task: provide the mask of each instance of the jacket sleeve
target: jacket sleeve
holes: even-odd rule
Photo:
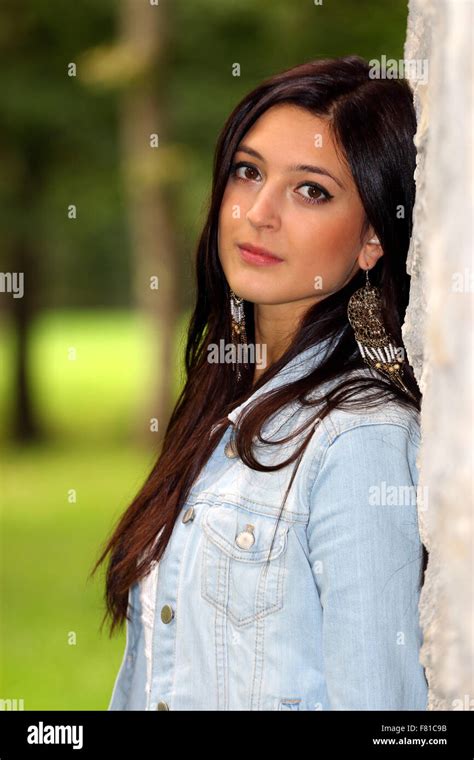
[[[323,610],[323,655],[326,684],[331,710],[427,710],[427,683],[419,655],[422,639],[418,608],[422,569],[422,546],[419,533],[416,501],[417,483],[416,456],[419,437],[413,440],[407,427],[395,423],[370,423],[358,425],[341,433],[327,446],[310,492],[310,514],[308,526],[309,559]]]

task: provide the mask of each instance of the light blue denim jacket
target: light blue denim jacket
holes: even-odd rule
[[[394,401],[363,412],[334,410],[318,424],[303,456],[283,510],[266,571],[265,566],[281,504],[295,463],[273,472],[257,472],[245,466],[228,442],[242,410],[265,392],[309,372],[320,361],[328,341],[304,351],[229,414],[229,425],[192,489],[173,530],[171,540],[152,574],[130,588],[125,650],[108,710],[426,710],[428,688],[419,654],[422,638],[418,610],[422,553],[418,524],[416,459],[420,442],[419,415]],[[314,409],[303,409],[295,403],[280,410],[263,427],[262,436],[279,440],[300,426]],[[264,464],[285,460],[301,439],[275,447],[256,442],[255,455]]]

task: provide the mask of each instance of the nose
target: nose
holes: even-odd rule
[[[253,203],[246,214],[246,218],[253,227],[266,227],[275,228],[279,226],[279,216],[276,211],[275,200],[268,189],[262,187],[255,196]]]

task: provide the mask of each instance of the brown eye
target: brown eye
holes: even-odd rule
[[[253,180],[257,178],[255,175],[258,175],[259,173],[257,168],[251,165],[244,162],[240,162],[232,165],[231,170],[231,174],[238,179],[244,179]],[[240,169],[244,169],[244,176],[240,175],[237,173]],[[250,171],[250,175],[254,174],[254,176],[248,176]]]
[[[317,184],[309,183],[305,183],[299,187],[303,187],[308,188],[308,192],[312,193],[308,195],[303,195],[299,193],[305,202],[312,204],[319,204],[324,203],[330,200],[333,196],[329,192],[325,190]]]
[[[312,198],[313,200],[317,200],[324,196],[322,192],[317,188],[313,186],[309,185],[308,186],[308,197]]]

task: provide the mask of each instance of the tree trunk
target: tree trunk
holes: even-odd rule
[[[13,379],[13,400],[11,416],[11,439],[20,444],[43,440],[44,436],[36,415],[33,400],[33,385],[30,366],[30,341],[31,329],[37,308],[35,290],[38,286],[40,274],[38,264],[40,257],[40,250],[28,223],[28,213],[34,206],[41,189],[43,172],[41,164],[42,153],[37,144],[26,145],[22,158],[23,170],[19,185],[17,189],[19,196],[17,206],[24,209],[25,217],[24,225],[11,243],[11,271],[23,274],[23,298],[11,298],[8,308],[11,315],[14,334]]]
[[[160,100],[160,93],[166,80],[164,8],[130,0],[122,0],[120,15],[121,44],[134,62],[135,74],[124,91],[121,104],[121,134],[123,167],[129,214],[133,258],[135,298],[155,338],[150,344],[151,360],[148,364],[151,369],[151,398],[145,399],[137,430],[138,436],[147,440],[151,434],[154,442],[160,442],[172,409],[176,327],[178,310],[176,297],[177,259],[172,210],[168,206],[163,191],[163,180],[167,180],[166,167],[166,137],[167,131],[164,108]],[[158,422],[158,434],[149,432],[155,418]],[[152,278],[157,278],[159,288],[154,290]],[[159,147],[154,147],[154,135],[158,135]],[[159,72],[158,86],[153,73],[153,69]]]

